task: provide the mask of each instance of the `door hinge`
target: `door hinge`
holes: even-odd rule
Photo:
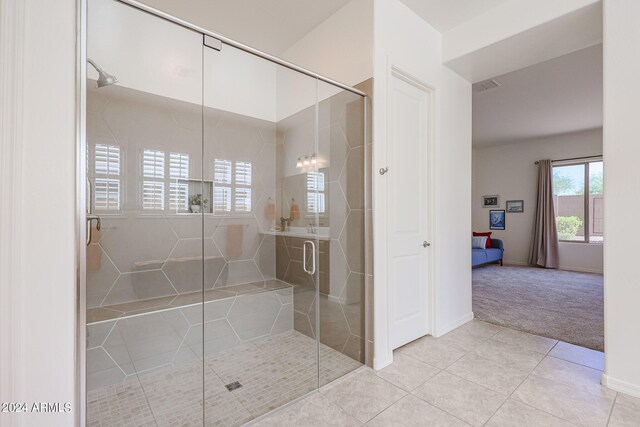
[[[204,45],[215,50],[220,51],[221,51],[222,47],[222,41],[208,35],[204,35],[203,42]]]

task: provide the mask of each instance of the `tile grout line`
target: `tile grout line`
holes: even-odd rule
[[[605,426],[609,426],[613,412],[614,411],[619,393],[616,393],[613,403],[609,412]]]
[[[482,387],[502,395],[504,394],[498,392],[483,385],[459,376],[446,370],[458,361],[467,355],[473,352],[478,348],[488,343],[494,337],[503,330],[512,329],[508,328],[502,327],[502,329],[494,334],[484,339],[484,343],[472,350],[465,350],[455,346],[447,344],[441,343],[444,345],[458,349],[467,352],[454,362],[449,365],[445,368],[441,370],[464,380]],[[487,424],[511,397],[524,381],[525,381],[530,377],[533,372],[546,357],[550,357],[549,354],[552,350],[559,342],[557,339],[556,342],[550,349],[546,351],[541,359],[536,365],[518,385],[512,392],[508,394],[504,402],[500,405],[483,425]],[[534,407],[536,409],[553,416],[557,418],[564,419],[555,415],[539,409]],[[421,384],[422,385],[430,381],[433,377]],[[444,411],[448,413],[447,411],[434,405],[432,405]],[[405,356],[411,357],[415,360],[420,360],[408,355]],[[543,354],[542,352],[538,352],[539,354]],[[413,395],[413,391],[409,393]],[[538,335],[528,334],[531,335],[536,336]],[[439,338],[435,338],[436,340]],[[439,375],[439,373],[435,375]],[[419,397],[414,395],[415,397]],[[430,403],[425,401],[426,403]],[[454,416],[456,415],[450,414]],[[570,421],[564,420],[568,422]]]
[[[431,406],[459,420],[465,424],[469,425],[473,425],[468,422],[459,417],[459,416],[449,412],[448,410],[441,408],[438,406],[432,403],[425,400],[418,396],[413,394],[413,392],[411,392],[407,394],[412,396],[416,398],[430,406]],[[424,383],[420,385],[423,385],[430,380],[428,380]],[[440,372],[445,372],[444,370]]]
[[[556,339],[556,342],[544,355],[536,365],[518,385],[514,389],[507,397],[507,399],[500,405],[483,425],[486,426],[488,422],[492,419],[508,400],[512,399],[513,394],[517,391],[526,380],[530,378],[533,373],[560,341]],[[520,403],[524,404],[542,412],[557,418],[568,422],[574,425],[574,423],[564,418],[550,413],[544,410],[538,408],[516,399]]]
[[[374,419],[376,417],[384,412],[392,406],[404,399],[410,395],[422,401],[431,406],[444,412],[465,423],[467,422],[463,420],[458,417],[457,415],[451,414],[445,410],[434,405],[426,401],[415,395],[410,391],[408,392],[401,387],[384,378],[378,376],[374,370],[373,374],[378,378],[386,382],[394,387],[399,389],[406,393],[404,396],[392,403],[376,414],[372,417],[367,420],[363,425]],[[439,370],[441,371],[420,385],[422,385],[427,382],[434,377],[445,370]],[[431,365],[426,364],[430,367]]]

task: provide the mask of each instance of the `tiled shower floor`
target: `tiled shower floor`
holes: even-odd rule
[[[318,384],[317,347],[316,341],[294,330],[248,342],[206,358],[204,364],[198,361],[176,367],[163,368],[136,376],[123,383],[101,388],[87,393],[87,425],[91,427],[102,426],[199,426],[203,424],[203,414],[207,426],[226,426],[241,425],[317,388]],[[320,386],[330,382],[361,366],[358,362],[322,344],[320,348]],[[224,385],[239,381],[242,386],[230,392]],[[204,406],[202,400],[204,387]]]

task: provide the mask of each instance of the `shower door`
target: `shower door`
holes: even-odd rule
[[[257,418],[361,366],[365,355],[364,288],[364,214],[370,207],[364,201],[364,100],[361,96],[145,12],[113,0],[88,0],[87,54],[94,64],[117,79],[101,79],[90,67],[87,85],[87,225],[90,229],[86,261],[87,425],[154,425],[163,426],[240,425]]]
[[[223,270],[217,276],[205,271],[205,291],[221,295],[233,295],[233,303],[217,308],[208,323],[209,312],[205,301],[204,355],[205,361],[205,424],[238,424],[254,419],[318,388],[318,346],[317,335],[319,259],[318,212],[324,205],[323,192],[325,186],[318,167],[322,162],[317,149],[317,80],[231,46],[205,36],[203,49],[204,129],[203,168],[206,196],[212,202],[205,212],[205,237],[213,237],[212,253],[205,252],[205,257],[222,256],[225,262]],[[221,404],[220,396],[228,400]]]
[[[204,394],[203,321],[203,272],[210,276],[225,266],[221,258],[209,257],[203,261],[203,251],[213,247],[212,239],[203,239],[204,210],[196,196],[205,192],[202,177],[202,56],[201,35],[112,0],[90,0],[88,4],[87,57],[119,79],[115,84],[96,88],[97,75],[91,67],[87,84],[87,168],[88,188],[87,207],[91,239],[87,247],[86,303],[87,309],[87,425],[203,425]]]

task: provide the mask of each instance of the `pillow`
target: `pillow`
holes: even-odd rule
[[[475,249],[485,249],[486,247],[488,237],[484,236],[481,236],[477,237],[472,237],[472,248]]]
[[[473,236],[485,236],[487,237],[486,248],[492,248],[491,237],[492,232],[473,232]]]

